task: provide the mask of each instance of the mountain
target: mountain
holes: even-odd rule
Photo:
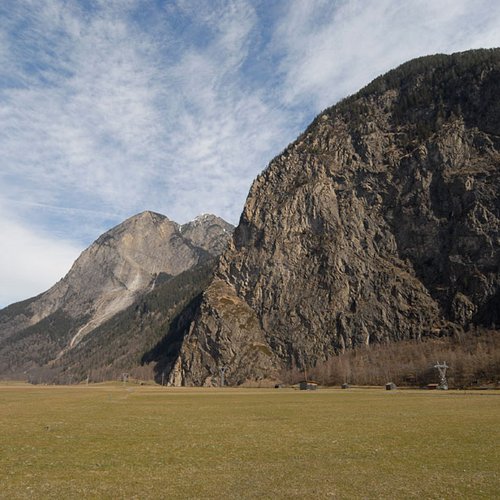
[[[380,77],[354,95],[321,113],[298,139],[275,158],[253,184],[233,239],[221,258],[214,277],[204,293],[193,322],[177,333],[178,349],[165,350],[163,362],[171,385],[210,385],[218,383],[220,368],[226,367],[225,379],[231,384],[276,377],[279,369],[311,367],[334,355],[359,346],[457,334],[478,326],[496,329],[500,324],[500,48],[417,58]]]
[[[61,366],[71,351],[75,349],[91,334],[98,331],[102,338],[104,326],[120,313],[132,307],[146,295],[158,289],[168,290],[173,287],[173,299],[166,306],[166,311],[172,308],[177,299],[181,302],[191,295],[184,289],[177,298],[174,292],[183,281],[175,278],[202,265],[203,275],[211,272],[214,257],[218,256],[229,240],[233,227],[218,217],[211,215],[203,215],[184,225],[180,225],[159,214],[147,211],[130,218],[104,234],[80,255],[66,276],[45,293],[26,301],[14,304],[0,311],[0,374],[7,376],[39,368],[49,364]],[[99,345],[104,348],[107,342],[101,338]],[[191,290],[202,291],[192,284]]]
[[[79,382],[87,379],[92,382],[121,379],[124,373],[128,373],[131,377],[143,380],[151,380],[155,377],[160,384],[164,375],[162,356],[164,350],[178,349],[178,339],[175,332],[189,324],[200,302],[202,292],[208,285],[213,275],[216,259],[212,258],[159,284],[155,288],[136,299],[134,303],[96,328],[71,349],[66,351],[64,355],[41,366],[29,369],[28,380],[34,383],[44,382],[65,384]]]

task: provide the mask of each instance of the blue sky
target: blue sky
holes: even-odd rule
[[[177,0],[7,0],[0,3],[0,230],[3,238],[0,253],[0,307],[44,291],[64,275],[80,252],[103,232],[131,215],[147,209],[160,212],[182,224],[201,213],[215,213],[236,224],[253,178],[324,109],[368,83],[371,79],[413,57],[440,52],[449,53],[472,48],[500,46],[500,2],[476,0],[326,0]]]

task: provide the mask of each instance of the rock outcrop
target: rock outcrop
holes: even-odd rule
[[[302,135],[269,165],[252,185],[240,222],[191,325],[184,333],[183,343],[170,361],[171,385],[212,385],[222,366],[229,384],[276,376],[282,367],[308,367],[346,349],[363,344],[380,343],[433,335],[448,335],[476,324],[496,328],[500,323],[500,49],[428,57],[411,61],[375,80],[357,94],[322,112]]]
[[[204,215],[187,224],[180,225],[159,214],[147,211],[130,218],[101,236],[81,254],[65,277],[45,293],[27,301],[15,304],[0,311],[0,373],[43,364],[60,357],[75,347],[90,333],[120,312],[132,305],[137,299],[160,284],[220,254],[232,234],[233,227],[218,217],[211,215]],[[40,343],[40,355],[32,357],[31,362],[22,359],[22,353],[13,357],[9,355],[17,343]]]

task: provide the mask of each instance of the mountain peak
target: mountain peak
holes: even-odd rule
[[[32,335],[45,339],[51,335],[58,338],[43,353],[34,355],[37,363],[41,365],[55,359],[62,360],[66,354],[80,344],[81,340],[117,314],[133,304],[139,297],[153,290],[158,282],[158,277],[165,281],[204,264],[220,253],[231,237],[230,225],[215,216],[201,218],[211,223],[198,223],[182,232],[180,225],[161,214],[147,210],[133,216],[103,234],[79,256],[66,276],[49,290],[30,301],[26,301],[17,308],[8,308],[0,313],[0,341],[11,338],[7,344],[13,349],[25,350],[23,342]],[[0,374],[6,371],[11,364],[18,370],[25,369],[29,363],[26,358],[20,355],[15,363],[10,363],[8,350],[0,348]],[[28,331],[24,337],[22,331]]]
[[[145,210],[126,219],[123,223],[132,222],[142,220],[150,220],[154,222],[169,221],[171,220],[168,217],[162,214],[149,210]]]
[[[182,225],[185,226],[197,224],[202,224],[219,223],[228,224],[225,220],[221,218],[216,215],[208,213],[204,213],[197,216],[192,220]]]
[[[218,217],[213,214],[205,213],[203,213],[195,217],[196,218],[192,220],[194,221],[192,222],[199,221],[211,220]]]
[[[364,89],[321,113],[301,136],[274,159],[253,184],[231,246],[226,249],[178,353],[169,363],[178,368],[169,375],[170,384],[214,384],[221,366],[227,366],[226,381],[231,384],[270,377],[273,368],[309,367],[351,347],[440,335],[445,336],[477,326],[488,328],[500,324],[499,236],[500,162],[499,76],[500,49],[415,59],[375,80]]]
[[[223,219],[213,214],[201,214],[191,221],[181,226],[180,231],[182,235],[190,240],[197,246],[202,248],[212,254],[219,254],[224,250],[229,239],[225,236],[232,234],[234,227]]]

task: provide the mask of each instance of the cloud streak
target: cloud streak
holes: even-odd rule
[[[237,0],[156,2],[124,1],[66,2],[62,0],[21,0],[0,6],[0,105],[2,165],[0,169],[0,216],[6,231],[19,235],[18,241],[46,242],[54,256],[58,245],[65,256],[88,244],[102,232],[132,214],[147,209],[159,211],[182,223],[203,212],[213,212],[236,223],[252,180],[264,168],[269,160],[295,138],[318,112],[368,83],[371,79],[410,58],[426,54],[500,45],[500,4],[483,0],[343,1],[257,1]],[[16,274],[3,268],[0,276],[6,301]],[[23,261],[15,260],[21,281]],[[33,293],[26,285],[26,297]],[[54,271],[54,281],[62,276]]]
[[[379,75],[412,58],[440,52],[448,53],[477,48],[488,48],[500,45],[500,36],[498,28],[500,20],[500,4],[482,0],[465,1],[461,0],[415,0],[404,2],[392,0],[331,2],[327,1],[305,2],[294,0],[277,27],[274,39],[274,47],[281,52],[280,69],[283,76],[282,99],[291,105],[301,103],[318,111],[353,93]]]

